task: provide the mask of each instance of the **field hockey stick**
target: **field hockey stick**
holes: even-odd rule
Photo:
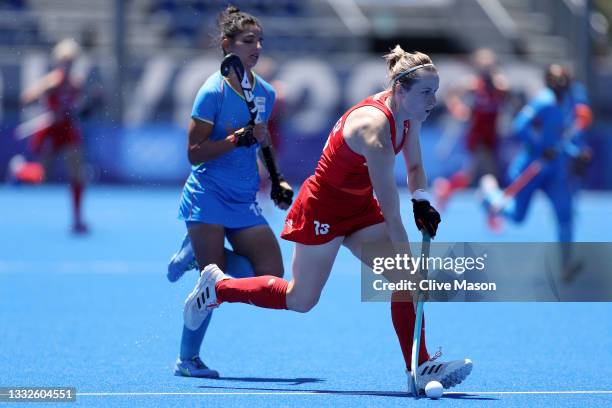
[[[233,54],[228,54],[223,60],[221,66],[221,72],[224,77],[228,77],[233,69],[236,74],[243,92],[245,101],[251,118],[249,124],[254,125],[261,122],[256,104],[255,106],[253,89],[243,65],[239,57]],[[281,179],[277,170],[271,147],[267,145],[261,147],[262,152],[264,159],[265,165],[269,173],[272,183],[272,189],[280,192],[279,201],[289,204],[291,204],[293,193],[283,189],[280,186]]]
[[[47,111],[32,118],[23,122],[16,127],[14,131],[14,136],[16,140],[23,140],[30,137],[36,133],[44,131],[52,126],[54,122],[54,116],[52,112]]]
[[[28,138],[40,132],[45,131],[55,124],[56,118],[54,113],[48,110],[44,112],[24,121],[15,127],[13,135],[14,135],[15,140],[20,141]],[[99,102],[99,98],[88,101],[86,103],[77,105],[71,112],[73,112],[73,117],[86,117],[90,115]]]
[[[417,290],[417,297],[415,317],[415,322],[413,334],[413,339],[411,355],[411,390],[413,395],[417,398],[419,397],[418,383],[418,359],[420,348],[423,313],[425,299],[425,295],[419,290]],[[423,230],[422,233],[421,260],[423,268],[419,272],[421,276],[421,279],[427,279],[428,272],[427,267],[427,261],[430,251],[431,238],[427,232]]]

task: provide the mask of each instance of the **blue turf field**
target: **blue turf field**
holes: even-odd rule
[[[427,304],[428,341],[431,351],[443,345],[444,358],[472,358],[475,368],[468,380],[440,401],[414,400],[405,394],[406,382],[401,355],[391,324],[388,303],[364,304],[360,302],[359,263],[344,249],[338,258],[319,305],[308,315],[258,309],[241,305],[225,304],[216,312],[204,345],[203,359],[223,374],[220,380],[187,379],[172,376],[182,324],[182,302],[196,280],[194,272],[173,285],[165,279],[166,262],[180,242],[184,229],[176,217],[179,188],[95,187],[87,191],[85,208],[93,233],[80,239],[68,235],[69,197],[65,187],[4,187],[0,187],[0,355],[0,386],[76,386],[80,406],[348,406],[480,406],[484,402],[496,407],[551,406],[612,406],[612,304],[533,303]],[[498,240],[551,241],[555,235],[548,204],[539,196],[525,226],[508,228],[502,236],[488,233],[480,209],[470,195],[462,195],[452,202],[443,217],[440,241],[487,241]],[[577,241],[611,241],[612,194],[583,193],[577,211]],[[264,201],[261,205],[277,233],[283,221],[283,214]],[[405,196],[403,202],[410,235],[417,238]],[[292,252],[291,243],[281,242],[286,268]]]

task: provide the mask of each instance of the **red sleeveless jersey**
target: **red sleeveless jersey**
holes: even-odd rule
[[[33,135],[30,141],[30,147],[36,153],[40,153],[45,143],[50,143],[53,151],[57,151],[68,145],[77,144],[81,142],[80,130],[78,124],[78,119],[75,115],[74,109],[80,95],[80,89],[70,81],[67,73],[61,72],[62,77],[57,87],[48,92],[44,100],[47,109],[55,114],[54,122],[49,126],[41,129]]]
[[[384,102],[389,96],[389,92],[382,92],[364,100],[349,109],[338,121],[330,133],[314,174],[304,182],[294,203],[289,211],[281,237],[288,240],[310,245],[324,244],[339,236],[347,236],[368,226],[384,222],[384,218],[377,201],[374,197],[365,157],[352,151],[344,139],[343,132],[346,119],[354,110],[366,106],[371,106],[383,111],[389,122],[392,143],[396,154],[401,150],[407,136],[410,125],[407,120],[404,124],[403,137],[399,146],[397,145],[395,120],[391,112]]]
[[[391,132],[391,139],[396,155],[401,150],[405,141],[410,125],[409,121],[404,122],[404,130],[401,144],[397,146],[396,129],[396,123],[391,111],[384,103],[390,94],[386,91],[369,97],[352,107],[339,119],[330,133],[314,174],[314,182],[325,184],[342,192],[357,195],[372,194],[373,189],[368,172],[365,157],[356,153],[348,146],[343,137],[344,125],[347,118],[354,110],[366,106],[372,106],[382,111],[389,121]]]
[[[497,118],[503,99],[503,94],[481,77],[477,78],[477,84],[474,96],[474,105],[472,109],[472,121],[467,136],[467,146],[469,150],[473,151],[480,145],[490,148],[495,148],[497,143]]]

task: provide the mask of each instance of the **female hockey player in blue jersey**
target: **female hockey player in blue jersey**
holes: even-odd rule
[[[558,226],[558,241],[563,244],[563,259],[566,277],[572,267],[570,260],[569,244],[573,239],[573,227],[572,192],[569,169],[571,160],[583,160],[586,149],[584,145],[583,134],[591,123],[592,117],[585,94],[579,87],[572,83],[572,77],[568,69],[558,64],[553,64],[546,69],[545,76],[546,87],[529,103],[520,111],[513,123],[513,133],[523,144],[523,150],[510,166],[509,172],[510,186],[503,191],[498,188],[496,179],[491,174],[481,178],[481,189],[485,206],[489,212],[489,217],[503,217],[520,224],[525,218],[535,191],[541,190],[546,194],[553,206]]]
[[[231,6],[218,15],[219,40],[224,56],[230,53],[239,57],[253,87],[255,105],[259,116],[253,125],[244,97],[239,79],[234,72],[226,78],[218,71],[208,78],[198,92],[193,107],[188,133],[188,157],[193,169],[185,184],[180,204],[179,218],[186,222],[188,233],[181,249],[171,262],[168,273],[169,280],[174,281],[193,266],[193,255],[199,266],[213,263],[226,266],[228,273],[236,276],[271,275],[282,276],[283,270],[280,248],[274,234],[263,216],[255,197],[260,183],[256,161],[259,142],[269,142],[266,124],[274,103],[275,91],[268,83],[251,71],[258,61],[263,41],[262,26],[256,18]],[[200,348],[211,317],[208,317],[196,331],[183,327],[180,355],[175,368],[175,375],[197,377],[218,377],[218,372],[207,367],[199,357]],[[288,201],[273,198],[280,209],[288,208],[292,194],[291,187],[281,179],[280,187]],[[233,251],[224,248],[225,237],[232,244]]]

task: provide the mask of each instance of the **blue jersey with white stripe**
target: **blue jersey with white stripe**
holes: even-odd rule
[[[256,161],[256,150],[259,145],[253,145],[249,147],[239,147],[215,159],[193,166],[183,192],[183,199],[189,200],[190,191],[200,190],[210,190],[235,202],[253,202],[259,187],[259,178]],[[212,124],[213,128],[209,140],[224,140],[230,133],[247,125],[250,120],[250,115],[245,101],[239,90],[233,89],[220,72],[216,72],[207,79],[198,92],[192,110],[192,118]],[[255,74],[253,90],[261,121],[267,122],[272,109],[275,98],[275,92],[272,86]]]

